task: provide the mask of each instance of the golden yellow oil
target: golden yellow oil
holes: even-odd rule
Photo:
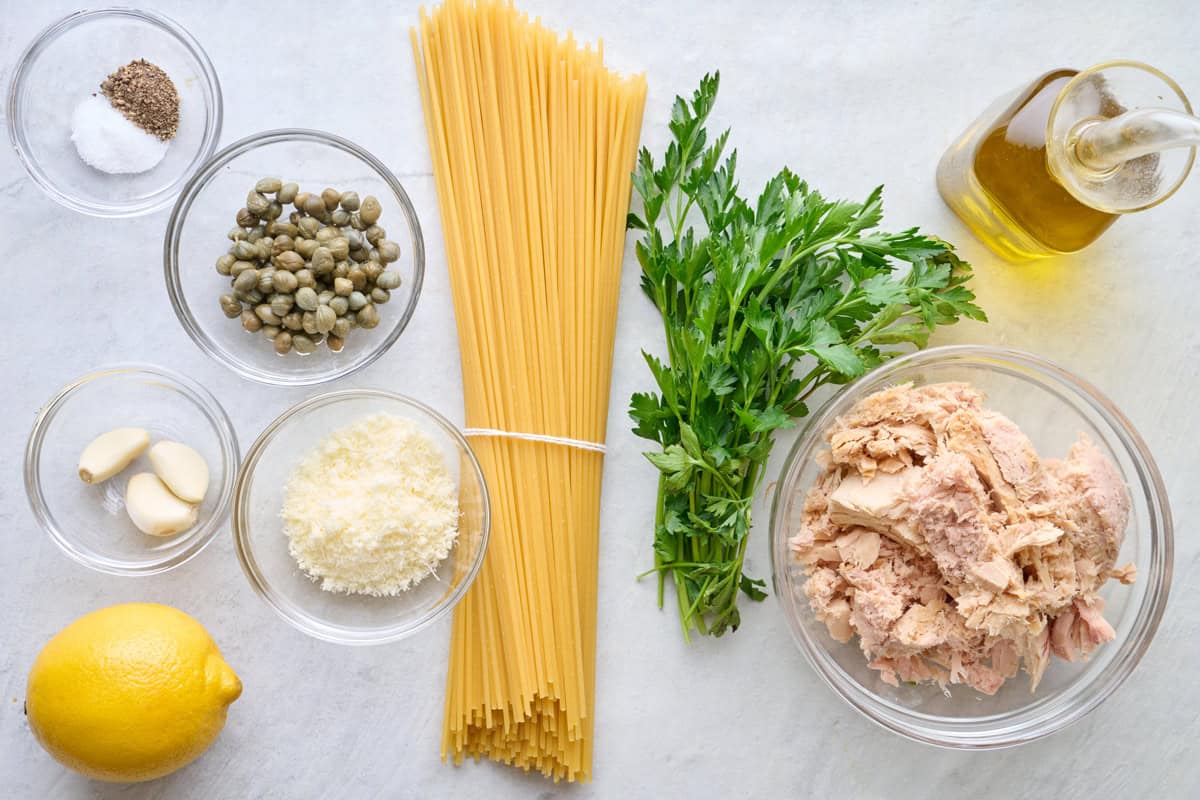
[[[1061,89],[1078,71],[1062,69],[1045,74],[1012,100],[991,108],[948,150],[938,167],[938,185],[944,199],[985,243],[1005,257],[1015,260],[1027,260],[1080,250],[1101,235],[1119,216],[1094,209],[1076,200],[1050,173],[1046,159],[1046,128],[1051,109]]]

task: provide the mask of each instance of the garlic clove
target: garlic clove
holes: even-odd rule
[[[160,441],[150,448],[148,458],[155,473],[178,498],[190,503],[201,503],[208,488],[209,472],[205,459],[194,449],[181,443],[172,441]]]
[[[154,473],[144,472],[131,477],[126,488],[125,503],[128,515],[138,529],[149,535],[166,536],[188,529],[196,523],[198,516],[198,507],[180,500]]]
[[[150,437],[147,431],[141,428],[119,428],[107,432],[96,438],[85,447],[79,459],[78,472],[81,479],[88,484],[100,483],[118,473],[126,467],[145,450],[149,443]]]

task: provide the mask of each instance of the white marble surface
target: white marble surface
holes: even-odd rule
[[[524,2],[558,27],[605,40],[611,64],[650,77],[644,142],[660,153],[670,100],[716,66],[724,76],[714,124],[732,124],[746,187],[786,163],[829,194],[859,197],[884,181],[890,228],[919,224],[957,243],[978,269],[977,291],[994,322],[949,330],[938,342],[977,341],[1030,349],[1087,375],[1129,414],[1156,454],[1172,496],[1178,532],[1174,590],[1160,633],[1139,670],[1102,708],[1066,731],[1026,748],[984,753],[945,752],[905,741],[871,725],[822,685],[790,641],[775,600],[743,606],[744,629],[722,640],[682,645],[675,614],[654,609],[652,584],[632,579],[648,562],[654,483],[623,413],[629,393],[650,383],[637,351],[659,345],[658,320],[639,294],[631,246],[624,277],[610,421],[601,561],[595,782],[568,790],[490,763],[453,770],[437,759],[449,621],[401,644],[360,650],[316,642],[286,626],[249,590],[226,532],[198,558],[171,573],[148,579],[119,579],[92,572],[66,559],[31,519],[21,481],[21,453],[36,410],[62,383],[107,361],[143,360],[170,365],[205,382],[229,408],[244,449],[271,418],[311,392],[249,385],[207,358],[184,336],[168,306],[159,264],[166,212],[128,221],[101,221],[65,212],[28,181],[11,152],[0,153],[6,344],[0,351],[0,565],[0,797],[539,797],[1200,797],[1199,564],[1195,393],[1200,390],[1200,329],[1197,324],[1200,176],[1163,207],[1121,222],[1085,255],[1029,268],[1008,267],[985,252],[939,201],[932,177],[942,148],[996,95],[1052,66],[1081,66],[1114,57],[1142,58],[1164,69],[1200,100],[1200,17],[1193,2],[820,3]],[[209,51],[223,82],[226,106],[223,144],[259,129],[292,125],[332,129],[373,150],[407,183],[425,227],[430,270],[412,327],[382,360],[342,385],[387,387],[417,396],[461,420],[455,341],[438,218],[407,36],[415,3],[162,3]],[[43,642],[71,619],[103,605],[132,600],[164,601],[194,614],[211,630],[246,685],[218,742],[201,760],[169,778],[133,788],[89,783],[59,767],[36,744],[20,711],[26,670]],[[74,3],[0,1],[0,82],[6,87],[17,55],[33,35]],[[765,515],[760,503],[749,563],[752,574],[768,573]],[[333,67],[314,76],[302,64],[323,52]]]

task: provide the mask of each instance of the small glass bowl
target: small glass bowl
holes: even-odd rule
[[[374,362],[399,338],[414,313],[423,280],[425,255],[421,229],[411,201],[396,177],[374,156],[348,140],[320,131],[289,129],[256,133],[221,150],[195,174],[183,191],[171,215],[164,245],[164,270],[170,300],[185,331],[204,352],[243,377],[270,385],[313,385],[346,376]],[[214,263],[232,244],[227,235],[236,223],[235,217],[259,178],[271,176],[298,183],[301,191],[319,193],[325,186],[377,197],[383,208],[379,223],[402,249],[400,259],[387,267],[400,273],[403,283],[378,310],[380,321],[376,329],[352,329],[340,353],[321,345],[309,356],[291,352],[281,357],[261,334],[245,332],[238,320],[225,318],[217,298],[230,291],[230,279],[217,273]],[[293,209],[288,206],[282,219]]]
[[[1032,741],[1061,729],[1095,709],[1131,674],[1149,645],[1167,602],[1173,559],[1173,528],[1165,487],[1146,445],[1123,414],[1093,386],[1056,365],[1029,354],[983,346],[952,346],[931,349],[889,362],[852,385],[811,416],[787,458],[778,483],[771,514],[771,552],[775,590],[798,646],[824,681],[855,708],[883,727],[915,740],[951,748],[976,749],[1005,747]],[[835,419],[871,393],[908,381],[919,385],[949,381],[967,382],[986,394],[988,406],[1010,417],[1031,439],[1040,455],[1063,457],[1081,432],[1087,435],[1117,466],[1129,487],[1132,500],[1131,516],[1117,564],[1137,563],[1137,581],[1129,587],[1110,580],[1100,592],[1106,603],[1104,615],[1116,630],[1116,639],[1099,647],[1088,660],[1070,664],[1053,657],[1035,694],[1029,691],[1028,676],[1022,671],[990,698],[964,685],[950,685],[947,692],[933,684],[889,686],[867,664],[855,638],[845,645],[834,640],[813,614],[803,592],[804,570],[790,558],[788,540],[799,531],[804,498],[820,471],[814,457],[828,446],[824,435]]]
[[[483,473],[470,446],[454,425],[423,403],[384,390],[356,389],[328,392],[299,403],[271,423],[252,445],[237,476],[233,509],[233,526],[237,551],[243,570],[256,592],[288,623],[314,638],[349,645],[381,644],[400,640],[427,626],[451,610],[466,592],[481,567],[490,532],[489,499]],[[395,596],[377,597],[324,591],[317,582],[304,572],[291,555],[280,517],[285,487],[296,464],[325,436],[363,416],[377,413],[397,415],[413,422],[439,446],[458,484],[461,518],[458,536],[453,548],[434,573],[415,586]]]
[[[34,516],[59,547],[74,560],[97,571],[118,575],[148,575],[167,571],[191,559],[207,546],[228,516],[239,455],[236,434],[224,410],[212,394],[191,379],[161,367],[139,363],[105,367],[73,381],[58,392],[37,416],[25,450],[24,481]],[[199,510],[198,521],[191,529],[172,536],[156,537],[139,532],[124,510],[124,495],[127,482],[133,474],[152,470],[144,453],[119,474],[99,484],[87,485],[78,476],[78,459],[86,445],[101,434],[118,427],[143,427],[151,434],[151,443],[168,438],[192,446],[207,460],[211,483]]]
[[[76,12],[49,26],[31,43],[17,63],[10,86],[7,111],[9,135],[14,149],[32,180],[55,201],[78,212],[100,217],[131,217],[154,212],[170,204],[189,177],[214,152],[222,126],[222,95],[217,75],[207,55],[193,37],[173,20],[154,12],[124,7]],[[168,74],[180,95],[180,125],[161,163],[144,173],[111,175],[92,168],[79,157],[71,140],[70,124],[76,105],[90,94],[99,92],[100,83],[114,70],[140,57],[157,64]]]

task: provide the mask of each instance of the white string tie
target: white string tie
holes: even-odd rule
[[[536,434],[505,431],[491,428],[466,428],[461,431],[464,437],[488,437],[509,438],[553,444],[605,454],[607,449],[604,444],[564,437]]]

